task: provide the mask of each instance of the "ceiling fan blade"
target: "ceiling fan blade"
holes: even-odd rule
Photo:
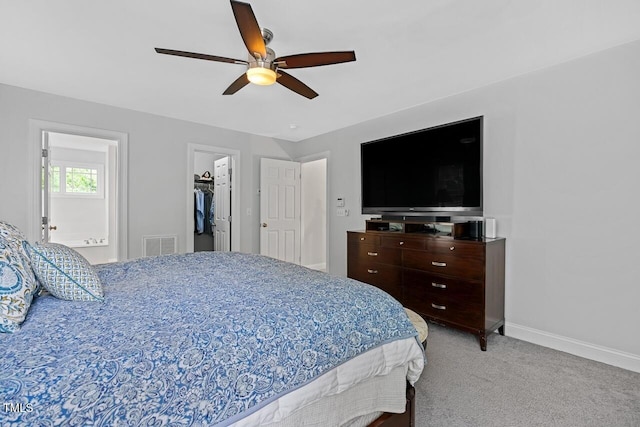
[[[242,38],[248,50],[251,55],[259,54],[263,58],[267,57],[266,49],[261,30],[258,24],[250,4],[233,0],[231,0],[231,4],[235,18],[237,24]]]
[[[313,90],[296,78],[288,74],[281,70],[277,70],[279,75],[276,81],[282,85],[293,91],[309,99],[314,98],[319,95]]]
[[[154,48],[157,53],[199,59],[221,62],[231,63],[238,64],[248,64],[248,62],[244,60],[235,59],[217,56],[204,54],[181,51],[168,49],[158,48]]]
[[[233,82],[223,93],[223,95],[231,95],[235,93],[239,90],[241,89],[249,83],[249,81],[246,75],[246,73],[243,73],[240,77]]]
[[[348,62],[356,60],[354,51],[338,51],[334,52],[327,52],[307,53],[280,57],[275,59],[279,68],[285,68],[289,69],[294,68],[300,68],[320,66]]]

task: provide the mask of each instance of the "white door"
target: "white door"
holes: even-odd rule
[[[262,158],[260,168],[260,253],[277,259],[299,264],[301,249],[300,231],[301,227],[300,172],[300,163],[290,161]]]
[[[231,197],[230,174],[230,157],[225,157],[214,162],[214,251],[230,251],[230,247],[231,241],[230,237],[231,225]]]

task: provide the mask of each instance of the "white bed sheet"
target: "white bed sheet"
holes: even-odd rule
[[[368,351],[327,372],[315,380],[292,392],[285,395],[232,425],[236,427],[262,426],[283,427],[309,425],[310,420],[319,408],[324,417],[319,420],[323,426],[342,425],[352,418],[344,419],[345,414],[352,417],[378,412],[404,412],[406,400],[404,392],[407,380],[413,385],[419,378],[425,363],[423,348],[414,337],[402,340],[394,341]],[[329,414],[340,419],[328,420]],[[387,393],[384,387],[388,387],[391,393]],[[332,409],[323,413],[325,407]],[[340,411],[337,406],[343,406]]]

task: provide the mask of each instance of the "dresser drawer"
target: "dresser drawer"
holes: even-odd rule
[[[381,246],[391,248],[414,249],[420,249],[420,250],[425,248],[425,239],[408,238],[407,236],[395,235],[397,236],[381,236]]]
[[[361,263],[367,263],[372,262],[386,264],[401,265],[401,249],[389,248],[367,244],[352,244],[348,246],[348,254],[349,260],[354,260]]]
[[[373,285],[383,290],[388,293],[396,299],[402,302],[402,269],[396,266],[381,264],[373,262],[349,262],[348,269],[348,277],[353,279]]]
[[[431,239],[426,242],[426,250],[434,254],[443,255],[453,255],[457,257],[471,258],[484,259],[485,253],[485,245],[483,244],[447,239]]]
[[[477,330],[484,330],[484,325],[482,308],[478,306],[465,304],[458,301],[449,300],[445,301],[433,298],[425,298],[420,300],[406,300],[404,305],[409,308],[417,312],[434,319],[452,323]]]
[[[469,327],[480,329],[484,327],[483,306],[483,284],[474,282],[467,282],[435,276],[420,272],[412,272],[405,269],[404,276],[405,283],[404,294],[404,305],[427,316]]]
[[[376,245],[376,246],[380,244],[380,236],[375,234],[360,232],[348,232],[348,244],[365,244]]]
[[[403,273],[403,284],[409,288],[407,293],[407,297],[411,296],[418,297],[428,296],[440,299],[444,298],[447,299],[463,300],[471,304],[481,305],[483,301],[483,286],[482,282],[472,282],[445,276],[434,275],[429,273],[415,270],[405,269]]]
[[[471,280],[484,280],[484,261],[482,258],[468,257],[462,257],[452,253],[443,252],[439,253],[410,250],[405,250],[403,253],[403,266],[407,268],[421,270],[437,274],[441,274]]]

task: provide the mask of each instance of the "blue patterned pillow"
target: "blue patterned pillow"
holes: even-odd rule
[[[64,300],[85,301],[103,301],[103,292],[101,282],[90,263],[80,254],[74,250],[64,245],[52,243],[36,243],[32,246],[28,245],[28,249],[31,259],[32,267],[36,276],[46,290],[56,297]]]
[[[13,332],[19,329],[19,325],[24,321],[32,300],[38,289],[38,284],[31,267],[28,255],[21,244],[25,241],[24,235],[15,227],[3,221],[0,221],[0,332]]]

